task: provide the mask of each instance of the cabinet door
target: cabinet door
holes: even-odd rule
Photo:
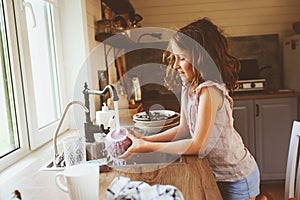
[[[255,109],[256,111],[255,116],[256,131],[255,129],[256,137],[256,157],[261,173],[261,180],[284,179],[285,175],[288,151],[289,146],[289,142],[293,120],[297,119],[297,98],[280,98],[278,99],[267,99],[255,100]]]
[[[254,122],[254,101],[252,100],[239,100],[234,102],[233,114],[234,120],[234,126],[241,136],[245,145],[249,150],[254,157],[255,155],[255,143]]]

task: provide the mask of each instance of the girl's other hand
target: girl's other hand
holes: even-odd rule
[[[131,146],[121,155],[118,157],[121,159],[125,159],[125,160],[129,159],[138,153],[144,153],[142,148],[144,145],[145,141],[142,139],[143,135],[139,133],[135,132],[131,133],[129,132],[127,136],[132,142]]]

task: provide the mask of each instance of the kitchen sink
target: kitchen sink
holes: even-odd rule
[[[145,153],[138,155],[137,155],[130,159],[120,164],[111,164],[108,166],[115,168],[123,168],[142,167],[160,166],[164,166],[178,164],[185,164],[185,161],[183,157],[179,155],[166,154],[162,153],[155,152],[151,153]]]
[[[102,158],[95,160],[89,160],[88,162],[92,163],[96,163],[104,169],[103,171],[107,171],[108,169],[102,167],[106,166],[117,169],[137,168],[142,167],[159,167],[177,164],[186,164],[184,157],[177,155],[168,154],[162,153],[154,152],[152,153],[145,153],[137,155],[128,160],[117,163],[109,162],[108,163],[106,158]],[[63,167],[56,167],[54,166],[52,161],[45,166],[40,170],[55,171],[62,170],[65,168]]]

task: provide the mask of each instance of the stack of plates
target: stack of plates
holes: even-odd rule
[[[133,119],[135,123],[135,127],[136,127],[145,131],[149,134],[152,134],[160,132],[173,127],[179,124],[179,120],[180,114],[176,112],[169,110],[153,110],[149,112],[150,116],[145,112],[141,112],[134,115],[133,114]]]

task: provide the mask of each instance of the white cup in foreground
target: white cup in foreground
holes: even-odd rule
[[[96,164],[78,164],[80,165],[75,165],[67,168],[62,172],[56,174],[55,178],[56,186],[63,191],[68,193],[71,200],[98,200],[99,196],[99,166]],[[64,181],[61,180],[64,179]]]
[[[80,136],[72,136],[64,139],[63,142],[64,157],[66,164],[67,167],[74,165],[86,163],[86,151],[85,138]]]

